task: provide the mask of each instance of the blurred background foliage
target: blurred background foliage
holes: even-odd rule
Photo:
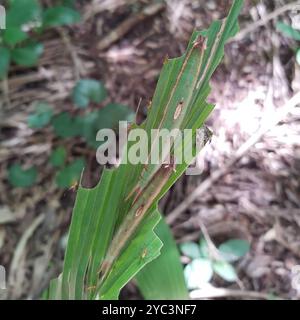
[[[98,182],[101,170],[95,159],[96,148],[100,145],[95,138],[97,131],[102,128],[118,129],[118,120],[133,121],[139,104],[137,118],[140,123],[145,117],[165,55],[173,57],[182,54],[193,29],[205,29],[213,19],[224,18],[232,1],[220,0],[201,1],[189,0],[169,0],[161,1],[139,0],[102,0],[84,1],[11,0],[1,2],[6,8],[7,28],[0,34],[0,77],[1,81],[0,114],[1,123],[0,166],[0,262],[8,271],[8,289],[4,298],[37,298],[50,281],[60,272],[77,184],[84,167],[83,185],[91,187]],[[208,123],[215,137],[199,158],[204,165],[203,176],[183,177],[161,202],[161,211],[167,215],[180,251],[186,282],[192,297],[209,297],[276,298],[299,299],[299,291],[292,286],[293,268],[300,264],[300,203],[299,196],[300,144],[299,108],[295,107],[265,134],[233,166],[229,165],[236,156],[236,152],[252,135],[272,122],[273,117],[300,88],[300,1],[247,0],[240,19],[241,31],[226,48],[226,55],[221,67],[213,78],[211,100],[218,105]],[[188,196],[209,180],[210,187],[176,217],[173,212]],[[131,282],[121,294],[126,299],[141,297],[135,282]],[[220,179],[211,179],[212,172],[223,170]]]

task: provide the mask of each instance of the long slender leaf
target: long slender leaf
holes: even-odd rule
[[[51,284],[47,298],[78,299],[102,299],[117,298],[121,288],[147,264],[159,255],[162,244],[153,230],[158,222],[157,202],[181,175],[193,159],[194,153],[181,164],[177,164],[175,173],[161,164],[171,151],[163,146],[158,155],[161,160],[160,164],[121,164],[116,170],[104,170],[99,184],[93,189],[79,188],[72,219],[62,275]],[[151,129],[192,129],[193,133],[186,145],[194,151],[196,130],[201,127],[214,107],[205,101],[210,91],[209,81],[224,53],[225,41],[237,31],[237,19],[243,0],[235,0],[227,20],[214,22],[208,30],[193,33],[187,51],[182,57],[165,61],[147,119],[140,127],[146,130],[150,141]],[[157,135],[147,149],[150,157],[153,149],[160,143]],[[176,144],[177,136],[172,146],[173,152],[182,147]],[[129,141],[129,147],[135,144]],[[128,156],[128,150],[123,156]]]
[[[181,300],[188,299],[188,291],[186,285],[179,253],[171,231],[164,219],[162,219],[154,230],[163,243],[163,247],[159,257],[147,265],[137,274],[136,278],[138,286],[144,298],[149,300],[153,299],[162,300]]]

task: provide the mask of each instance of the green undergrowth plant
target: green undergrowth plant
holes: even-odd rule
[[[101,143],[96,141],[97,131],[104,128],[117,129],[119,121],[127,121],[132,122],[134,118],[134,112],[128,107],[124,105],[115,103],[111,103],[103,104],[108,95],[106,89],[102,82],[92,79],[81,79],[76,84],[72,92],[72,97],[74,106],[73,110],[61,112],[54,114],[54,107],[45,102],[38,102],[33,105],[35,111],[29,115],[27,122],[29,127],[37,132],[51,128],[58,144],[51,152],[49,162],[56,175],[55,182],[61,188],[68,188],[75,184],[79,179],[86,162],[85,157],[79,157],[71,162],[68,161],[70,155],[65,147],[71,140],[79,138],[83,140],[90,149],[95,150]],[[12,186],[17,187],[29,187],[35,184],[38,174],[38,169],[34,166],[30,168],[23,168],[17,163],[8,168],[8,179]],[[99,103],[104,107],[98,108]],[[48,133],[44,131],[45,136]]]
[[[37,64],[38,60],[42,54],[44,48],[39,39],[43,32],[50,28],[74,24],[80,22],[80,14],[74,8],[74,1],[57,1],[55,6],[44,8],[38,0],[8,0],[6,3],[6,28],[0,31],[0,79],[6,78],[11,63],[26,67],[31,67]]]
[[[243,3],[243,0],[235,0],[227,18],[222,21],[214,21],[207,30],[193,33],[185,53],[182,57],[165,60],[147,118],[141,125],[133,124],[128,130],[129,137],[132,128],[142,128],[147,134],[151,145],[139,145],[144,148],[149,158],[153,149],[161,145],[159,154],[161,161],[156,164],[143,164],[121,163],[118,168],[111,170],[105,169],[97,186],[90,190],[79,185],[70,228],[62,273],[50,283],[49,289],[43,294],[45,299],[117,299],[121,290],[135,275],[142,294],[147,298],[155,296],[160,287],[162,291],[159,297],[168,299],[171,295],[168,289],[173,288],[174,292],[172,298],[188,298],[187,290],[185,286],[177,250],[168,228],[164,224],[158,209],[158,201],[184,172],[196,155],[196,131],[203,126],[214,106],[206,102],[210,89],[209,82],[213,73],[222,59],[226,41],[238,31],[237,19]],[[175,128],[181,130],[190,129],[193,133],[186,146],[195,152],[182,163],[175,163],[174,158],[167,166],[164,162],[167,156],[174,154],[182,145],[176,144],[176,135],[170,149],[161,144],[157,136],[150,138],[152,129],[166,129],[170,130]],[[137,143],[129,138],[126,152],[122,155],[127,158],[130,148]],[[163,244],[161,238],[165,243],[167,250],[162,249]]]
[[[298,43],[298,46],[293,49],[294,50],[297,63],[300,65],[300,45],[299,47],[300,39],[300,30],[292,27],[292,26],[288,24],[281,21],[278,21],[276,25],[277,30],[283,34],[285,36],[294,40]]]
[[[246,240],[240,239],[231,239],[221,244],[216,248],[214,247],[210,249],[208,244],[204,238],[201,238],[199,244],[192,242],[188,242],[181,244],[180,248],[183,255],[191,260],[185,267],[184,272],[187,285],[189,289],[197,289],[202,287],[210,281],[215,273],[223,279],[229,282],[234,282],[238,280],[238,277],[233,263],[244,257],[248,253],[250,246]]]

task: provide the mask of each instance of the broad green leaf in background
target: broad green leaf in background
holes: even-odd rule
[[[135,114],[128,106],[120,104],[115,103],[112,103],[108,104],[103,108],[99,110],[99,118],[100,116],[102,122],[107,124],[106,125],[106,129],[107,128],[117,129],[119,121],[126,121],[130,122],[134,120],[135,116]]]
[[[103,84],[99,81],[91,79],[81,79],[83,80],[79,80],[73,90],[73,100],[76,106],[80,108],[86,108],[89,104],[90,102],[99,103],[103,101],[106,97],[107,96],[107,92]]]
[[[230,262],[237,261],[248,253],[250,248],[250,244],[246,240],[240,239],[231,239],[221,244],[218,249],[222,254],[222,256],[225,260]]]
[[[209,258],[209,250],[207,242],[204,238],[201,238],[199,243],[200,253],[201,257],[204,258]]]
[[[213,269],[220,277],[229,282],[235,282],[237,279],[237,275],[234,267],[229,263],[225,261],[213,261],[212,264]]]
[[[199,245],[193,242],[185,242],[180,245],[181,252],[186,256],[192,259],[200,258],[201,255]]]
[[[62,167],[64,164],[66,160],[67,154],[66,150],[64,147],[60,146],[61,147],[58,147],[54,150],[52,152],[49,160],[51,164],[55,167]]]
[[[277,30],[281,32],[281,33],[287,37],[291,38],[297,41],[300,41],[300,31],[296,29],[295,29],[291,26],[283,22],[277,22],[276,26]]]
[[[72,186],[73,184],[79,180],[81,174],[84,167],[85,163],[84,159],[80,158],[79,158],[59,171],[56,177],[56,182],[59,187],[64,188],[68,188]]]
[[[134,165],[130,163],[122,164],[115,170],[104,169],[99,183],[94,189],[86,189],[80,186],[78,191],[71,224],[62,275],[52,282],[46,298],[53,299],[57,298],[68,299],[116,299],[121,288],[141,270],[148,263],[159,256],[162,243],[153,231],[160,218],[157,208],[157,204],[159,200],[183,173],[196,155],[189,157],[184,163],[177,165],[175,172],[162,166],[153,166],[149,163],[146,173],[143,164]],[[214,107],[206,102],[210,90],[209,82],[212,75],[222,58],[226,41],[238,31],[237,18],[243,3],[243,0],[235,0],[228,17],[224,22],[217,21],[212,24],[208,30],[193,33],[186,52],[182,57],[165,61],[146,121],[142,125],[148,134],[154,129],[167,128],[192,129],[195,141],[196,129],[200,128]],[[141,207],[145,215],[137,215],[133,208],[142,202]],[[118,235],[123,235],[121,250],[114,251],[115,246],[120,245]],[[191,139],[187,145],[191,150],[195,149]],[[131,195],[135,195],[141,190],[136,203]],[[202,37],[208,38],[205,45]],[[125,228],[126,233],[119,232]],[[182,106],[178,113],[178,105]],[[149,145],[150,151],[153,145]]]
[[[299,66],[300,64],[300,48],[299,48],[296,53],[296,60]]]
[[[29,67],[33,66],[37,63],[40,56],[42,55],[43,51],[43,45],[40,43],[31,43],[24,47],[16,48],[12,50],[12,60],[17,64],[22,66]]]
[[[71,7],[72,8],[75,6],[76,0],[62,0],[61,3],[63,6]]]
[[[86,140],[88,144],[89,145],[95,148],[99,147],[99,142],[96,141],[96,137],[98,130],[105,128],[105,122],[103,122],[100,115],[100,111],[99,110],[97,111],[91,112],[85,115],[82,119],[82,134]]]
[[[196,289],[201,287],[210,281],[213,275],[213,273],[212,264],[210,260],[201,258],[197,258],[199,259],[195,259],[186,266],[184,270],[185,280],[186,278],[187,287],[190,289]]]
[[[4,30],[3,35],[3,40],[7,45],[12,46],[13,46],[25,40],[28,36],[26,32],[22,31],[20,27],[11,27]]]
[[[80,20],[80,16],[79,12],[69,7],[65,6],[56,6],[45,10],[43,13],[43,26],[47,28],[50,27],[56,27],[66,25],[74,24],[79,22]]]
[[[53,111],[51,106],[48,103],[42,102],[36,104],[36,112],[28,117],[28,124],[30,128],[39,129],[44,127],[49,124],[53,115]]]
[[[61,113],[53,118],[52,123],[55,133],[60,137],[66,138],[70,137],[79,136],[83,136],[89,145],[96,148],[102,143],[97,141],[96,140],[97,132],[102,129],[110,129],[117,130],[119,121],[132,121],[134,117],[134,112],[126,106],[121,105],[117,104],[110,104],[99,110],[92,112],[86,114],[81,116],[72,116],[66,112]]]
[[[183,272],[183,268],[180,260],[180,256],[177,247],[170,229],[163,218],[154,230],[163,243],[163,247],[160,256],[156,259],[152,261],[141,270],[136,276],[137,284],[144,298],[148,300],[154,299],[163,300],[167,299],[170,300],[177,300],[188,299],[188,293]]]
[[[36,0],[11,0],[10,3],[9,9],[7,11],[6,20],[7,28],[14,27],[19,27],[29,22],[33,21],[37,21],[40,19],[41,9],[41,8],[38,1]]]
[[[32,186],[35,182],[37,177],[37,171],[35,167],[25,170],[18,164],[14,164],[8,168],[8,179],[12,186],[15,187],[28,187]]]
[[[115,130],[119,128],[118,127],[119,121],[126,121],[131,122],[134,118],[134,112],[128,107],[123,105],[117,104],[109,104],[97,111],[91,112],[86,115],[82,118],[82,134],[85,138],[88,144],[96,149],[102,142],[96,141],[97,132],[102,129],[111,129]]]
[[[3,47],[0,47],[0,80],[1,80],[6,77],[9,68],[10,62],[10,52],[7,48]]]
[[[82,122],[81,118],[76,117],[72,117],[68,112],[63,112],[55,116],[52,120],[52,124],[56,135],[60,137],[65,138],[74,137],[80,135],[82,131]]]

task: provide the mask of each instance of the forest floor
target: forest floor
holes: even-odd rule
[[[278,297],[285,299],[299,299],[300,295],[292,286],[293,271],[300,261],[300,109],[285,104],[300,89],[300,68],[296,62],[293,50],[296,44],[279,34],[275,27],[277,20],[297,21],[296,13],[288,10],[268,21],[264,17],[286,5],[290,1],[246,1],[240,20],[241,32],[226,47],[224,60],[213,77],[210,100],[217,105],[207,124],[214,134],[211,142],[200,155],[205,167],[202,176],[183,176],[162,201],[161,206],[178,242],[197,241],[206,230],[215,245],[224,239],[243,238],[250,242],[251,250],[237,265],[239,283],[229,283],[217,277],[212,280],[214,287],[223,289],[221,296],[229,298],[253,298],[253,292],[257,292],[256,298]],[[227,14],[231,1],[221,0],[204,1],[176,0],[162,2],[129,0],[125,1],[96,1],[77,1],[84,21],[75,27],[64,28],[64,32],[50,31],[43,36],[45,52],[37,67],[29,69],[12,68],[8,80],[8,90],[1,98],[9,102],[2,105],[1,114],[0,171],[0,262],[8,271],[8,289],[6,298],[37,298],[51,279],[57,276],[61,270],[67,232],[75,197],[75,190],[62,190],[57,188],[53,171],[48,162],[49,153],[59,143],[50,129],[35,131],[28,128],[26,120],[32,109],[32,102],[38,100],[49,101],[57,111],[72,110],[70,92],[79,76],[103,80],[109,92],[109,100],[127,105],[136,110],[141,98],[138,120],[142,121],[146,115],[146,106],[152,96],[165,56],[176,57],[183,54],[192,30],[207,28],[212,20],[222,18]],[[7,168],[17,160],[27,167],[33,164],[39,168],[38,185],[27,189],[12,188],[7,179]],[[88,151],[83,141],[71,139],[66,142],[71,158],[85,153],[89,160],[86,172],[86,184],[90,186],[96,183],[100,175],[93,151]],[[135,298],[140,296],[132,283],[123,292],[123,298]],[[257,131],[261,132],[255,141],[248,141]],[[196,192],[195,201],[186,202]],[[263,19],[262,26],[256,24]],[[147,18],[144,13],[151,11]]]

